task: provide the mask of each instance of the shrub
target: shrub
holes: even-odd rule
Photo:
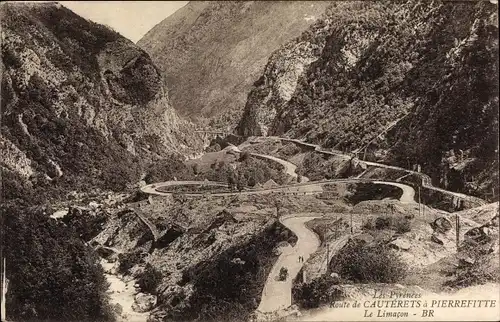
[[[387,229],[391,228],[392,224],[392,219],[393,218],[384,216],[385,217],[377,217],[375,221],[375,228],[378,230]]]
[[[330,267],[332,271],[339,272],[341,276],[354,282],[365,283],[373,282],[380,283],[394,283],[404,278],[407,272],[406,264],[400,259],[399,255],[393,252],[388,246],[384,244],[366,245],[361,242],[350,241],[336,256],[331,262]]]
[[[317,308],[322,304],[331,303],[334,301],[341,299],[341,291],[331,287],[338,284],[339,280],[328,275],[322,275],[322,276],[314,279],[309,283],[295,285],[292,290],[292,295],[295,302],[302,308]]]
[[[142,291],[149,293],[154,294],[156,293],[156,289],[162,280],[162,273],[151,265],[152,264],[148,263],[145,268],[143,272],[139,275],[138,279],[138,283]]]
[[[118,258],[119,260],[119,265],[117,269],[117,273],[124,274],[128,273],[131,268],[142,261],[143,257],[142,253],[135,251],[137,252],[131,252],[123,254],[120,254]]]
[[[372,219],[368,219],[363,225],[363,229],[368,230],[378,230],[391,229],[396,231],[397,233],[402,234],[411,231],[411,221],[408,216],[403,217],[395,216],[390,216],[384,215],[386,216],[381,216],[377,217],[374,222]]]
[[[411,222],[410,220],[406,218],[402,218],[402,219],[395,221],[394,224],[397,234],[398,233],[402,234],[411,231]]]
[[[367,230],[372,230],[376,227],[374,227],[373,220],[370,218],[363,224],[362,229]]]
[[[250,157],[250,153],[247,151],[243,151],[240,156],[239,161],[240,162],[242,162],[248,160]]]
[[[74,229],[80,237],[85,241],[89,241],[100,233],[103,229],[103,227],[107,219],[106,213],[102,211],[98,211],[94,213],[88,210],[80,210],[77,208],[72,208],[68,214],[62,218],[63,222]]]
[[[282,233],[288,230],[279,223],[275,223],[265,229],[243,245],[235,245],[217,255],[212,261],[202,263],[184,270],[183,278],[179,285],[192,284],[194,292],[173,309],[168,311],[165,320],[172,321],[184,321],[197,319],[201,321],[250,321],[250,315],[257,309],[264,285],[277,257],[274,253],[275,247],[286,235]]]

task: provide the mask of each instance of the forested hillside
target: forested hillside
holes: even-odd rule
[[[2,228],[1,252],[2,258],[6,258],[6,270],[8,282],[8,291],[6,299],[7,319],[11,321],[114,321],[113,311],[108,302],[107,285],[98,257],[84,242],[72,227],[54,219],[49,219],[43,208],[34,208],[20,210],[16,207],[2,207],[0,209],[0,224]]]
[[[7,199],[37,197],[52,187],[71,187],[84,190],[94,187],[119,190],[139,179],[142,165],[147,157],[161,156],[173,151],[192,152],[202,143],[194,139],[189,130],[190,125],[178,117],[168,101],[160,73],[147,54],[131,42],[109,28],[84,19],[59,4],[51,3],[8,3],[1,6],[2,42],[2,98],[1,103],[2,123],[0,141],[3,157],[1,163],[3,179],[3,196]]]
[[[452,2],[359,2],[335,2],[327,11],[325,19],[320,20],[300,36],[273,53],[261,77],[248,96],[244,114],[237,128],[237,133],[244,136],[268,134],[293,137],[348,151],[363,150],[367,146],[373,158],[406,166],[418,163],[439,183],[447,187],[447,181],[453,181],[452,189],[483,195],[490,193],[497,174],[494,166],[498,121],[498,91],[496,87],[498,46],[497,5],[484,1]],[[457,164],[457,159],[450,160],[445,167],[443,161],[449,154],[460,154],[465,163]],[[456,171],[448,171],[448,165],[455,167]]]
[[[329,4],[327,1],[192,1],[154,27],[137,44],[149,53],[155,62],[164,73],[166,82],[173,105],[179,113],[196,118],[200,116],[211,119],[214,127],[232,126],[236,123],[244,107],[246,95],[264,67],[270,54],[280,46],[298,35],[319,18]]]
[[[498,199],[498,24],[497,7],[488,2],[479,3],[462,3],[440,8],[434,15],[442,17],[433,29],[432,38],[428,39],[417,53],[430,50],[433,59],[422,60],[420,64],[421,68],[410,70],[404,82],[408,95],[414,97],[416,101],[407,118],[398,123],[388,136],[387,141],[390,153],[386,160],[402,165],[408,158],[410,163],[422,165],[423,171],[429,174],[443,187],[492,199]]]
[[[0,141],[1,195],[0,199],[1,255],[5,259],[8,283],[7,304],[7,320],[15,321],[113,321],[114,313],[108,302],[107,283],[97,255],[72,226],[49,217],[57,200],[66,201],[72,196],[112,190],[120,191],[139,181],[148,162],[173,152],[194,153],[202,144],[190,132],[191,124],[178,117],[168,101],[160,73],[147,54],[131,42],[107,27],[87,20],[56,3],[2,3],[0,8],[2,36],[1,89],[1,128]]]

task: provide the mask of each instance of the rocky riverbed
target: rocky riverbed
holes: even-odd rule
[[[105,271],[105,276],[108,282],[110,283],[108,291],[110,298],[110,302],[113,306],[120,305],[121,307],[121,312],[119,315],[118,321],[146,322],[150,313],[145,312],[141,313],[137,312],[133,309],[137,292],[134,286],[136,282],[133,280],[126,282],[115,273],[113,267],[115,263],[110,263],[104,260],[101,263]]]

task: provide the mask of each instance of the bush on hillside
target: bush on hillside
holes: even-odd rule
[[[152,264],[148,263],[145,268],[143,272],[139,275],[137,281],[142,291],[152,294],[156,294],[156,289],[162,280],[162,273],[151,265]]]
[[[171,154],[166,158],[160,161],[154,163],[147,169],[147,173],[144,180],[145,180],[147,184],[172,180],[175,178],[178,180],[191,180],[195,178],[193,167],[188,166],[180,156],[175,154]]]
[[[366,245],[361,242],[354,241],[350,241],[345,247],[340,250],[330,264],[331,271],[338,272],[342,277],[357,283],[396,283],[405,277],[407,272],[406,264],[401,260],[398,254],[394,252],[385,244]]]
[[[378,217],[374,220],[370,217],[364,224],[362,229],[369,230],[382,230],[391,229],[396,231],[397,233],[402,234],[411,231],[411,221],[408,217],[384,215]]]
[[[182,284],[191,283],[194,287],[194,293],[187,299],[169,308],[166,320],[173,321],[199,320],[204,321],[247,321],[252,313],[257,309],[263,287],[277,257],[274,253],[275,246],[284,239],[290,242],[294,239],[286,233],[290,231],[280,224],[273,224],[244,244],[235,246],[225,250],[209,262],[201,262],[196,266],[184,271]]]
[[[466,287],[474,285],[479,285],[487,283],[498,283],[500,280],[500,273],[498,269],[498,254],[491,253],[491,244],[487,243],[482,245],[470,239],[462,245],[460,252],[470,258],[470,261],[460,260],[460,261],[454,273],[454,278],[447,282],[446,285],[453,287]]]
[[[290,142],[286,142],[288,143],[284,143],[282,147],[278,150],[278,157],[282,159],[288,159],[293,156],[302,152],[301,148],[294,143]]]
[[[132,267],[142,262],[144,256],[143,255],[140,251],[136,251],[127,253],[121,254],[119,254],[119,265],[117,269],[117,272],[121,274],[127,274]]]
[[[331,303],[341,299],[341,291],[332,287],[333,286],[338,284],[339,280],[329,275],[323,275],[307,283],[294,285],[292,292],[293,299],[299,306],[299,307],[308,309],[312,308],[316,308],[323,304]]]
[[[85,210],[81,210],[77,208],[71,208],[68,214],[62,218],[62,221],[69,226],[73,227],[82,240],[89,241],[96,236],[101,232],[106,222],[108,217],[104,211],[100,211],[92,212],[86,209]]]

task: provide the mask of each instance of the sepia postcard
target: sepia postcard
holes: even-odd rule
[[[1,39],[0,196],[1,321],[122,322],[235,321],[500,321],[499,188],[499,103],[498,0],[453,1],[437,0],[331,1],[4,1],[0,6]]]

